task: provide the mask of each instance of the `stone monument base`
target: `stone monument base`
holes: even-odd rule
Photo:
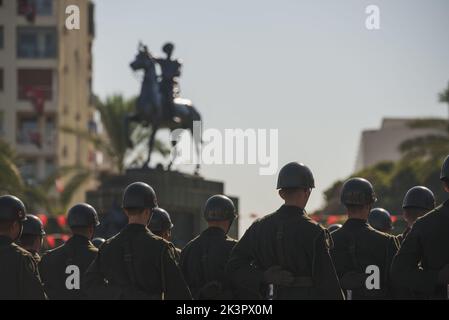
[[[125,175],[105,175],[100,180],[100,186],[95,190],[86,193],[87,202],[94,206],[100,214],[103,225],[99,230],[99,236],[108,237],[112,236],[120,230],[126,223],[126,218],[120,207],[124,188],[131,183],[141,181],[147,183],[153,187],[157,194],[159,207],[166,209],[170,213],[174,226],[172,234],[174,244],[181,248],[208,226],[202,216],[202,209],[207,199],[216,194],[224,194],[224,183],[207,180],[201,177],[191,175],[173,171],[169,172],[155,169],[133,169],[127,171]],[[231,237],[238,238],[238,221],[235,221],[229,233]],[[239,205],[238,198],[231,197],[235,204],[238,212]]]

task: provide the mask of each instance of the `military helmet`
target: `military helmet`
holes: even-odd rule
[[[164,45],[162,49],[162,51],[168,55],[172,54],[172,53],[174,49],[174,44],[170,42],[169,42],[165,44]]]
[[[223,195],[215,195],[208,199],[205,205],[203,212],[204,217],[206,221],[224,221],[228,220],[233,221],[237,216],[236,209],[232,200],[227,197]]]
[[[96,248],[100,248],[100,246],[104,243],[105,243],[106,240],[104,238],[96,237],[98,238],[94,238],[92,241],[92,243]]]
[[[277,185],[277,189],[302,188],[315,188],[315,183],[313,175],[311,170],[304,164],[295,162],[291,162],[283,167],[280,171],[278,177]]]
[[[34,215],[26,215],[27,219],[23,224],[23,228],[22,235],[41,236],[43,236],[47,233],[45,233],[43,224],[39,217],[38,217]]]
[[[343,226],[340,224],[333,224],[329,226],[328,229],[329,233],[331,233],[341,228]]]
[[[407,208],[419,208],[429,210],[429,211],[435,208],[435,198],[433,192],[429,189],[423,186],[415,186],[408,191],[403,199],[403,203],[402,208],[406,209]]]
[[[390,213],[386,210],[382,208],[375,208],[370,211],[370,212],[368,216],[368,223],[375,229],[382,232],[388,232],[392,230],[393,229],[391,217]]]
[[[342,188],[341,195],[341,202],[345,205],[365,205],[372,204],[377,201],[373,186],[368,180],[361,178],[352,178],[345,182]]]
[[[154,233],[163,232],[167,230],[169,230],[173,228],[173,224],[170,217],[169,213],[165,210],[161,208],[154,208],[152,211],[152,216],[148,225],[148,228]]]
[[[137,182],[129,185],[125,190],[123,197],[122,206],[124,209],[139,208],[143,209],[147,208],[152,209],[157,207],[157,199],[156,194],[152,187],[145,183],[141,182]]]
[[[10,195],[0,196],[0,221],[13,221],[18,220],[22,222],[26,220],[26,210],[25,206],[22,201],[18,198]]]
[[[70,228],[79,227],[97,226],[100,224],[98,215],[95,209],[90,205],[85,203],[81,203],[74,206],[69,210],[67,222]]]
[[[441,169],[440,179],[443,180],[448,180],[449,178],[449,157],[448,155],[445,159]]]

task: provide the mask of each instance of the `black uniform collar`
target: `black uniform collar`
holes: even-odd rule
[[[367,220],[355,218],[350,218],[344,223],[344,227],[347,228],[353,228],[368,227],[368,223]]]
[[[287,205],[283,205],[276,211],[282,215],[295,215],[299,214],[301,215],[305,215],[306,213],[304,209],[296,206]]]
[[[9,245],[14,242],[12,240],[12,239],[6,236],[0,235],[0,246]]]
[[[128,224],[123,230],[123,231],[128,232],[134,233],[137,232],[144,232],[148,231],[147,227],[146,226],[141,224],[134,223],[132,224]]]
[[[202,234],[206,236],[218,236],[225,237],[226,235],[226,234],[223,229],[222,229],[218,227],[209,227],[203,231]]]

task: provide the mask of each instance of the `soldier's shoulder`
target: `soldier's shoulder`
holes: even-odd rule
[[[41,258],[41,262],[44,263],[49,260],[56,259],[60,256],[65,252],[65,246],[64,244],[58,247],[47,251],[43,254]]]
[[[370,226],[368,226],[368,230],[370,237],[374,240],[381,242],[381,241],[384,242],[396,241],[397,239],[397,237],[393,235],[382,232],[375,229]]]
[[[433,226],[434,224],[439,223],[441,217],[441,213],[442,213],[449,210],[448,206],[440,205],[423,216],[417,219],[413,226],[414,229],[416,230],[421,228],[425,228],[429,226]]]
[[[29,259],[34,259],[31,253],[26,250],[23,248],[13,243],[11,246],[12,249],[14,253],[24,258]]]

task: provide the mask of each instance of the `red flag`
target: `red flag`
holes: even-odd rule
[[[37,216],[42,222],[45,228],[46,224],[47,226],[48,221],[48,217],[44,214],[38,214]]]
[[[36,112],[40,115],[44,114],[45,104],[45,93],[43,89],[38,87],[31,86],[27,86],[25,89],[25,93],[28,98],[29,99],[30,99]]]
[[[66,217],[63,215],[61,215],[57,217],[57,221],[58,225],[62,228],[66,226]]]

